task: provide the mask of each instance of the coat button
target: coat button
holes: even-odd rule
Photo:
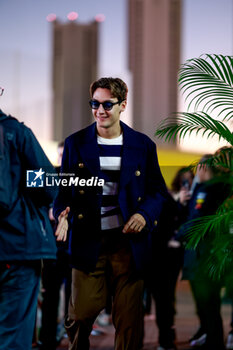
[[[84,190],[79,190],[79,194],[83,195],[85,192]]]
[[[78,217],[79,220],[83,219],[83,214],[79,214]]]
[[[138,170],[136,170],[135,173],[136,176],[140,176],[141,172]]]
[[[80,168],[84,168],[84,163],[79,163],[78,166]]]
[[[139,198],[138,196],[137,201],[140,202],[142,198],[140,196]]]
[[[154,222],[154,226],[157,226],[158,222],[156,219]]]

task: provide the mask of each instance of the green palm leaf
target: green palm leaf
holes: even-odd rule
[[[233,148],[227,147],[223,147],[223,148],[210,158],[207,159],[201,162],[196,162],[195,167],[195,169],[192,163],[192,166],[191,164],[193,171],[196,170],[196,166],[199,164],[204,164],[210,167],[216,168],[215,169],[217,174],[218,171],[218,177],[212,179],[212,182],[221,182],[229,185],[233,187]]]
[[[207,160],[207,165],[212,166],[223,173],[218,179],[221,183],[225,183],[227,187],[233,189],[233,134],[229,128],[222,122],[233,118],[233,57],[220,55],[207,55],[189,60],[181,67],[179,75],[179,85],[188,102],[188,109],[194,108],[194,113],[186,112],[175,113],[170,117],[162,121],[156,131],[155,135],[160,138],[164,137],[166,141],[169,141],[183,138],[194,133],[209,138],[215,135],[220,139],[225,140],[232,146],[226,149],[222,149],[210,159]],[[206,257],[206,264],[202,265],[207,267],[209,274],[215,278],[219,278],[229,270],[232,276],[233,258],[233,225],[233,198],[231,190],[227,199],[219,207],[215,215],[211,215],[192,220],[184,225],[186,245],[186,247],[196,249],[202,240],[206,240],[211,243],[211,252],[210,256]],[[223,121],[219,121],[209,115],[215,112]]]
[[[232,272],[231,274],[233,263],[233,235],[229,235],[223,234],[217,238],[213,238],[212,243],[213,249],[212,247],[211,254],[207,257],[205,266],[206,265],[210,276],[214,279],[220,279],[224,276],[225,280],[230,277],[226,275],[228,275],[230,269],[230,274],[232,277]]]
[[[225,174],[227,170],[229,174],[231,172],[233,175],[233,148],[227,148],[224,147],[217,155],[213,157],[213,164],[211,165],[221,168]],[[228,178],[230,182],[231,180],[231,184],[233,188],[233,176]],[[225,183],[228,179],[224,179]]]
[[[197,247],[207,234],[211,234],[217,236],[221,235],[223,233],[229,232],[230,225],[233,220],[233,210],[223,213],[205,216],[198,218],[192,220],[192,221],[185,223],[184,227],[186,234],[185,236],[186,246],[189,249],[196,249]]]
[[[225,114],[225,108],[228,108],[227,118],[229,119],[233,117],[233,56],[214,55],[207,55],[197,58],[189,60],[181,66],[179,77],[179,84],[184,94],[188,93],[185,99],[189,101],[188,110],[193,105],[195,111],[200,107],[202,103],[205,103],[202,110],[208,113],[219,108],[218,114]]]
[[[227,198],[219,208],[216,214],[198,218],[186,223],[184,226],[186,234],[185,236],[186,246],[187,249],[196,249],[202,241],[208,239],[209,243],[211,237],[211,250],[209,255],[204,257],[203,268],[207,269],[210,276],[211,276],[215,279],[221,278],[229,268],[233,266],[233,216],[233,198]]]
[[[233,145],[233,134],[223,122],[215,120],[214,118],[210,117],[207,113],[203,112],[197,113],[180,112],[174,114],[174,117],[167,118],[160,123],[156,131],[155,135],[160,138],[165,137],[165,141],[174,141],[177,137],[181,138],[186,136],[187,134],[190,135],[194,132],[198,135],[198,134],[207,135],[208,138],[215,135],[219,135],[219,139],[223,139]]]

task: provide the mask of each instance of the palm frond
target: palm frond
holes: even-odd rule
[[[191,59],[181,66],[179,77],[179,84],[183,93],[187,95],[185,99],[189,101],[188,110],[193,105],[196,112],[201,104],[205,103],[202,109],[205,113],[218,109],[220,114],[224,115],[226,112],[225,108],[228,108],[227,118],[230,119],[233,117],[233,107],[232,103],[233,99],[233,57],[231,56],[216,55],[216,54],[211,55],[207,54],[198,58]]]
[[[233,148],[223,147],[224,148],[216,152],[212,157],[207,159],[200,162],[196,162],[196,167],[198,163],[201,167],[201,165],[206,165],[214,170],[215,174],[219,173],[218,174],[218,178],[214,177],[211,182],[219,182],[231,185],[233,188]]]
[[[199,245],[203,242],[209,246],[210,250],[204,254],[202,251],[201,261],[202,267],[213,279],[220,279],[223,275],[226,276],[226,272],[229,270],[229,266],[233,267],[233,236],[232,232],[233,226],[233,209],[230,213],[225,211],[224,214],[219,215],[219,214],[207,216],[190,221],[191,227],[187,230],[186,243],[186,249],[198,249]]]
[[[227,225],[230,227],[233,222],[233,198],[232,193],[231,193],[218,208],[217,212],[216,213],[217,215],[221,215],[225,213],[228,213],[227,218]],[[230,184],[232,187],[230,188],[233,188],[233,179],[230,183]]]
[[[227,147],[222,147],[224,148],[220,149],[216,155],[214,155],[213,164],[214,166],[220,168],[218,169],[222,169],[223,173],[225,173],[227,172],[232,175],[233,169],[233,148]],[[230,179],[232,182],[233,176]]]
[[[194,131],[198,136],[198,134],[207,135],[208,138],[218,134],[219,140],[223,139],[230,143],[233,147],[233,134],[223,122],[216,120],[204,112],[197,113],[193,113],[179,112],[180,113],[175,113],[173,117],[167,118],[160,123],[156,131],[155,136],[161,138],[165,137],[165,141],[175,141],[177,137],[180,139],[188,134],[190,136]]]
[[[197,249],[202,241],[211,245],[211,253],[202,257],[205,261],[203,268],[207,268],[209,274],[214,278],[219,278],[229,270],[232,277],[233,259],[233,147],[233,134],[224,122],[233,118],[233,57],[220,55],[211,55],[207,54],[187,61],[181,67],[179,74],[179,85],[188,102],[188,109],[193,108],[195,113],[185,112],[175,113],[170,117],[161,122],[156,131],[155,135],[160,138],[165,138],[165,141],[169,141],[183,138],[194,133],[209,138],[215,135],[229,143],[231,147],[221,149],[204,163],[210,166],[219,175],[214,177],[213,182],[218,181],[226,185],[228,197],[218,208],[215,214],[201,217],[185,223],[181,228],[185,235],[186,248],[191,249]],[[222,121],[217,120],[209,115],[217,112]]]
[[[206,263],[207,271],[212,278],[216,280],[217,279],[221,279],[224,275],[225,279],[230,269],[230,274],[232,274],[233,260],[233,235],[229,234],[222,234],[222,235],[212,240],[212,246],[211,253],[206,259]]]
[[[233,220],[233,211],[227,211],[223,212],[194,219],[188,222],[183,225],[183,229],[185,230],[185,237],[186,245],[187,249],[196,249],[200,242],[205,238],[207,234],[210,234],[217,237],[223,233],[229,232],[231,223]]]

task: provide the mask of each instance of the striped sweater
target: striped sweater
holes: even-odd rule
[[[100,161],[101,176],[105,181],[103,188],[102,198],[101,213],[101,229],[104,230],[111,229],[119,227],[123,225],[123,220],[118,202],[118,191],[120,175],[121,161],[121,156],[123,141],[123,137],[122,133],[119,137],[112,139],[108,139],[97,136],[97,140],[99,149]]]

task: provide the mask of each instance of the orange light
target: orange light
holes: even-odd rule
[[[70,12],[67,16],[67,18],[71,21],[73,21],[77,19],[78,17],[78,13],[76,12]]]

